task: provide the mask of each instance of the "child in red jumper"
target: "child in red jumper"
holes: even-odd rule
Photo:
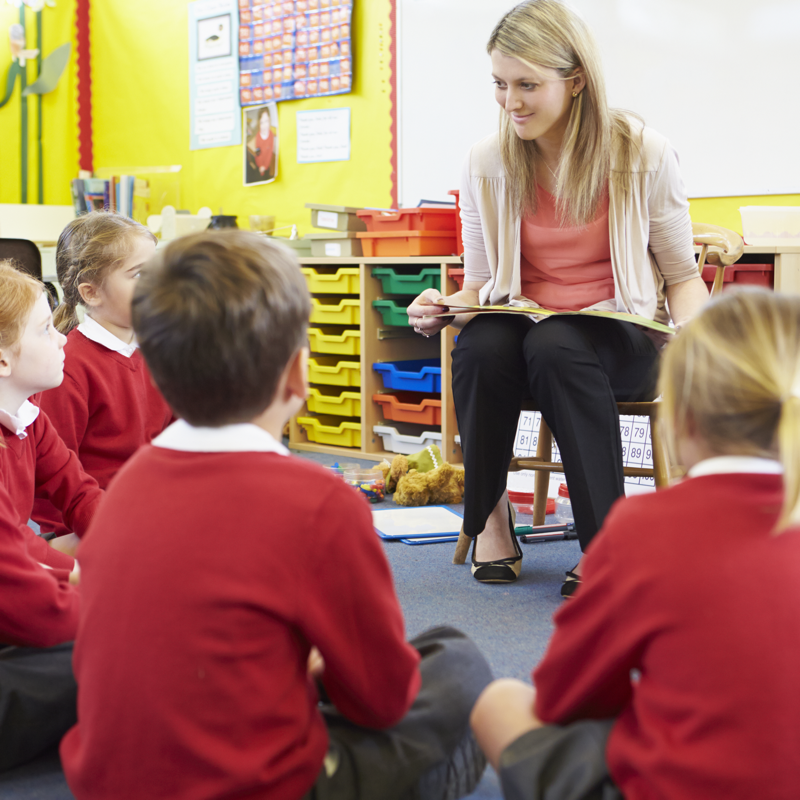
[[[499,769],[505,798],[680,798],[684,800],[795,800],[800,786],[800,528],[800,299],[755,289],[723,295],[687,324],[666,349],[661,369],[662,419],[673,454],[688,470],[687,479],[663,491],[618,501],[586,555],[583,585],[555,618],[556,628],[550,646],[533,676],[536,689],[517,681],[497,681],[484,692],[473,713],[473,727],[487,756]]]
[[[135,341],[130,314],[131,299],[141,267],[155,252],[155,237],[141,224],[119,214],[99,211],[79,217],[67,225],[59,239],[56,256],[58,276],[65,298],[55,313],[55,323],[60,332],[67,335],[65,373],[63,384],[35,398],[69,448],[77,455],[84,469],[104,488],[119,469],[141,445],[149,442],[173,420],[171,411],[153,384]],[[43,499],[35,505],[33,517],[45,531],[56,531],[59,536],[68,532],[56,509]],[[79,304],[85,307],[85,320],[79,324],[76,309]]]
[[[27,400],[32,394],[58,384],[62,378],[64,337],[55,330],[44,286],[5,262],[0,267],[0,771],[22,763],[58,741],[75,719],[75,686],[71,666],[72,645],[78,622],[78,593],[67,581],[77,582],[77,568],[72,558],[52,549],[27,526],[35,493],[50,498],[62,508],[73,529],[84,532],[101,493],[95,481],[81,471],[77,458],[62,443],[43,413]]]
[[[316,464],[290,456],[280,441],[283,424],[301,407],[306,391],[309,294],[293,253],[275,242],[243,231],[215,231],[178,239],[159,252],[141,276],[133,301],[134,328],[153,377],[180,420],[130,458],[112,484],[81,550],[83,606],[75,663],[79,692],[78,724],[64,739],[60,750],[68,781],[76,798],[201,800],[252,797],[297,800],[301,798],[456,798],[472,790],[484,768],[468,726],[469,709],[490,679],[489,667],[471,640],[450,628],[438,628],[408,643],[389,568],[364,499]]]

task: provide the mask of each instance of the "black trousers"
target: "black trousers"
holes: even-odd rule
[[[467,536],[478,536],[505,489],[522,399],[533,398],[559,445],[581,548],[585,549],[600,527],[613,502],[625,492],[617,401],[645,401],[654,398],[659,352],[649,337],[634,324],[610,319],[581,316],[552,317],[535,324],[526,317],[486,313],[471,320],[460,333],[453,354],[452,385],[465,465],[464,530]]]
[[[492,679],[491,669],[475,644],[461,632],[449,627],[438,627],[430,630],[410,641],[422,655],[420,666],[422,684],[418,696],[403,720],[390,729],[377,730],[360,727],[346,719],[330,703],[322,706],[330,737],[328,760],[338,765],[330,777],[324,767],[305,800],[425,800],[431,797],[444,797],[443,784],[447,783],[449,796],[456,797],[470,792],[483,771],[485,760],[474,742],[469,727],[469,714],[480,693]],[[453,763],[454,753],[465,753],[464,740],[470,740],[475,758],[470,762],[469,756]],[[465,775],[455,775],[458,770],[472,773],[472,781]],[[464,792],[453,791],[453,786],[464,786]]]
[[[0,772],[26,762],[58,743],[67,730],[76,723],[76,687],[72,667],[73,643],[67,643],[48,648],[8,647],[0,648]]]

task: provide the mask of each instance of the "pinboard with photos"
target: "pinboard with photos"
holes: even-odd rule
[[[239,0],[239,42],[240,100],[242,107],[309,97],[350,93],[352,85],[352,56],[351,37],[353,0],[272,0]]]

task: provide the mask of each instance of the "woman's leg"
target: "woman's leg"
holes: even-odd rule
[[[581,548],[585,549],[602,524],[611,506],[624,492],[624,483],[621,442],[616,402],[653,399],[658,353],[653,343],[642,330],[629,323],[608,319],[575,316],[551,317],[534,326],[526,337],[524,345],[531,394],[552,431],[560,449]]]
[[[523,353],[523,343],[533,323],[526,318],[499,314],[488,314],[472,319],[460,333],[453,355],[452,384],[454,401],[462,443],[465,471],[464,508],[464,533],[471,538],[486,533],[479,538],[477,559],[488,561],[515,555],[509,535],[506,490],[508,466],[513,454],[513,444],[523,396],[527,394],[526,365]]]

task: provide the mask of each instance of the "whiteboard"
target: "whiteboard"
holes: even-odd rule
[[[598,41],[604,69],[609,106],[634,110],[647,124],[667,137],[678,151],[689,198],[800,193],[800,44],[800,0],[572,0],[571,5],[583,15]],[[494,100],[490,59],[484,48],[496,22],[514,3],[508,0],[397,0],[398,198],[400,205],[413,206],[421,199],[446,200],[448,190],[459,187],[461,168],[471,145],[498,128],[499,108]]]

